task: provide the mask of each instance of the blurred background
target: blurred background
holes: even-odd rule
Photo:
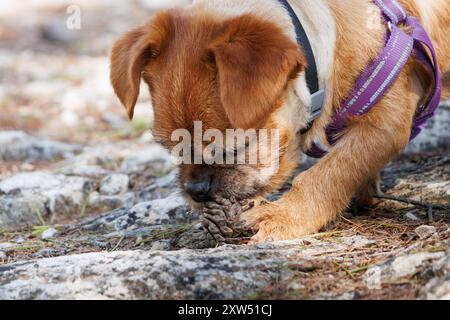
[[[109,83],[109,65],[108,54],[114,40],[121,34],[147,21],[155,10],[190,2],[185,0],[69,0],[1,0],[0,8],[0,132],[12,130],[60,141],[81,144],[98,144],[116,139],[134,139],[147,131],[152,121],[152,113],[147,90],[142,90],[135,120],[130,124]],[[25,164],[20,161],[1,161],[0,166],[0,177],[16,171],[34,170],[35,164]]]

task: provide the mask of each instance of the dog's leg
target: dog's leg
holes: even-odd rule
[[[404,74],[391,91],[372,111],[369,115],[353,120],[343,137],[332,149],[330,153],[309,170],[300,174],[294,181],[291,191],[278,201],[264,206],[257,207],[247,212],[242,216],[248,225],[259,231],[253,240],[257,242],[269,240],[283,240],[292,239],[305,235],[315,233],[332,221],[348,206],[352,197],[364,183],[368,181],[368,177],[376,177],[383,167],[404,149],[409,140],[413,116],[421,94],[411,91],[411,82]]]
[[[375,197],[381,193],[381,178],[379,174],[375,178],[371,178],[365,181],[358,189],[353,198],[351,205],[352,213],[357,216],[371,210],[379,201],[379,200]]]

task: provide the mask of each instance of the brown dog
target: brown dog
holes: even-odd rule
[[[132,118],[139,91],[141,78],[148,84],[152,97],[155,119],[154,136],[169,148],[174,146],[171,137],[173,131],[180,128],[192,130],[194,121],[202,121],[204,129],[214,128],[223,132],[230,128],[257,128],[278,129],[280,133],[279,166],[274,169],[270,164],[222,166],[181,164],[180,181],[189,197],[200,203],[214,196],[246,198],[264,196],[280,187],[290,176],[298,164],[301,151],[307,149],[314,140],[329,148],[329,153],[312,168],[296,177],[291,190],[281,200],[254,208],[242,216],[248,225],[258,231],[254,241],[291,239],[318,231],[343,211],[354,196],[360,204],[370,204],[378,187],[379,173],[385,165],[403,150],[408,143],[414,114],[428,92],[431,80],[414,58],[410,60],[393,86],[374,109],[367,115],[352,119],[338,144],[332,147],[327,144],[324,129],[334,111],[348,94],[359,74],[377,56],[383,47],[386,28],[380,18],[381,13],[371,0],[290,0],[308,35],[316,57],[320,85],[326,89],[325,109],[307,134],[301,135],[309,120],[310,94],[305,81],[305,57],[295,40],[295,31],[288,13],[276,0],[196,0],[192,6],[160,12],[148,24],[130,32],[117,41],[112,51],[111,78],[116,93]],[[450,51],[450,2],[446,0],[402,0],[402,4],[409,14],[419,18],[433,40],[444,77],[444,96],[449,97]]]

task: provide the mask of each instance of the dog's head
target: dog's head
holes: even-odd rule
[[[148,86],[151,94],[155,117],[154,134],[158,141],[170,149],[176,146],[180,141],[172,141],[173,133],[180,128],[194,134],[194,122],[201,122],[203,133],[211,129],[226,136],[226,129],[259,129],[278,130],[277,151],[266,149],[270,161],[241,164],[190,164],[184,163],[180,165],[180,182],[187,194],[198,203],[209,201],[213,196],[248,198],[264,195],[280,187],[292,173],[299,161],[299,128],[304,124],[302,102],[293,89],[305,68],[304,57],[295,43],[274,24],[251,15],[245,15],[228,19],[211,16],[207,14],[180,10],[172,10],[159,13],[150,23],[130,32],[117,41],[112,50],[111,63],[111,80],[116,93],[132,119],[142,78]],[[234,150],[227,150],[224,142],[222,152],[228,154]],[[200,148],[207,148],[207,143],[203,141]],[[269,132],[267,140],[275,139]],[[214,149],[215,154],[222,149]]]

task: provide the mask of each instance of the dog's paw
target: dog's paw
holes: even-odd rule
[[[304,217],[308,217],[302,211],[298,211],[298,206],[282,200],[272,203],[267,203],[254,208],[242,214],[241,219],[246,227],[254,231],[257,234],[252,238],[251,243],[259,243],[275,241],[291,240],[318,232],[318,228],[311,225]]]

